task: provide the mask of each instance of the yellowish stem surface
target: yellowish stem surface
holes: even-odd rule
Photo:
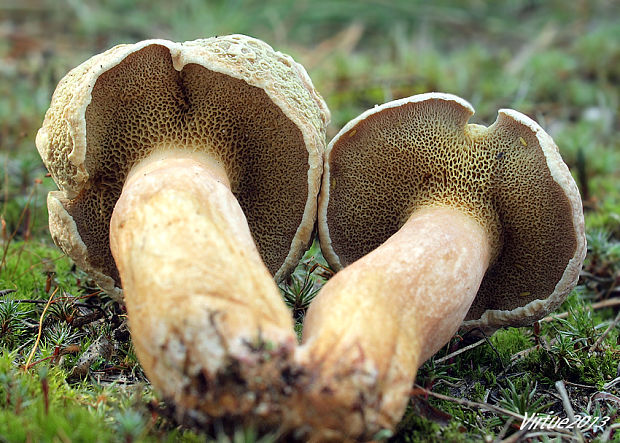
[[[152,383],[181,408],[199,410],[210,416],[259,414],[270,415],[269,406],[278,400],[269,398],[270,378],[279,379],[281,367],[293,351],[296,341],[291,316],[255,245],[242,210],[230,190],[225,171],[215,162],[192,155],[161,155],[144,161],[133,168],[126,182],[113,214],[110,227],[111,249],[121,276],[131,333],[138,357]]]
[[[297,361],[308,368],[310,375],[305,389],[311,405],[306,419],[317,428],[317,438],[341,438],[341,432],[348,436],[371,438],[374,433],[383,428],[392,428],[400,419],[405,409],[418,367],[445,344],[456,331],[464,318],[476,294],[488,266],[491,254],[488,234],[479,223],[456,209],[438,207],[421,209],[415,212],[401,229],[378,248],[336,274],[323,288],[310,307],[304,323],[303,344],[297,354]]]

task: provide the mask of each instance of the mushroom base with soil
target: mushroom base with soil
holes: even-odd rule
[[[304,323],[303,343],[296,356],[299,363],[307,368],[307,376],[300,381],[308,403],[304,407],[305,421],[315,428],[316,439],[340,439],[346,436],[370,438],[381,429],[394,427],[404,412],[418,367],[445,344],[460,326],[477,292],[492,257],[492,234],[472,217],[459,210],[448,207],[425,207],[414,212],[404,226],[381,246],[336,274],[323,288],[310,307]]]
[[[110,246],[122,280],[132,337],[139,360],[153,385],[180,408],[201,412],[210,417],[234,416],[246,420],[256,418],[268,421],[277,415],[273,409],[280,407],[279,395],[286,389],[281,376],[296,343],[291,317],[269,272],[261,259],[240,206],[230,190],[225,170],[202,154],[153,155],[133,167],[114,210],[110,225]]]

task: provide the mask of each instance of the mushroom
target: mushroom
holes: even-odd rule
[[[277,406],[278,383],[296,342],[292,319],[273,279],[281,280],[293,269],[312,237],[329,111],[302,66],[259,40],[239,34],[181,43],[155,39],[115,47],[84,62],[61,79],[36,140],[37,148],[60,190],[48,195],[50,230],[56,244],[118,301],[124,297],[137,356],[153,385],[180,408],[212,416],[269,415]]]
[[[306,415],[320,438],[369,437],[382,428],[392,429],[404,412],[418,367],[449,340],[459,327],[491,333],[499,327],[527,325],[558,307],[575,285],[586,252],[582,206],[578,190],[551,137],[534,121],[515,110],[503,109],[490,127],[467,123],[474,111],[471,105],[453,94],[427,93],[387,103],[365,112],[347,124],[328,145],[319,204],[319,236],[324,256],[337,273],[321,290],[308,310],[297,358],[309,373],[304,386],[309,404]]]

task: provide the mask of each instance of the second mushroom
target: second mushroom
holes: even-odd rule
[[[551,137],[529,117],[512,110],[500,110],[496,122],[489,127],[467,123],[474,111],[469,103],[450,94],[428,93],[388,103],[369,110],[347,124],[328,145],[319,205],[319,235],[324,256],[333,268],[339,271],[322,289],[307,313],[298,359],[310,374],[306,382],[306,421],[314,425],[316,438],[373,437],[381,428],[392,429],[403,415],[418,367],[443,346],[460,327],[491,332],[504,325],[527,325],[558,307],[575,284],[586,252],[582,207],[578,190]]]

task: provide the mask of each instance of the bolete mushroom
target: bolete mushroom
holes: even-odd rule
[[[107,292],[126,303],[131,333],[140,362],[152,383],[179,407],[215,416],[269,415],[281,378],[281,372],[296,343],[292,320],[271,274],[279,281],[293,269],[311,238],[316,214],[316,199],[320,183],[325,130],[330,113],[301,65],[257,39],[237,34],[182,43],[153,40],[115,47],[84,62],[61,79],[36,140],[37,147],[60,191],[48,194],[51,235],[56,243]]]
[[[515,110],[501,109],[495,123],[489,127],[466,123],[474,112],[471,105],[455,95],[430,93],[393,101],[365,112],[347,124],[328,145],[319,204],[319,233],[323,255],[338,273],[323,287],[306,316],[298,358],[310,374],[305,387],[309,403],[307,417],[322,438],[347,436],[369,438],[382,428],[393,428],[403,414],[418,367],[444,345],[460,326],[489,333],[501,326],[528,324],[557,308],[576,283],[586,250],[582,206],[578,190],[551,137],[531,119]]]

